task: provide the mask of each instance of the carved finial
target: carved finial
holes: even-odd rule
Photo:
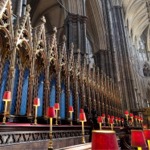
[[[54,33],[57,33],[57,28],[55,26],[53,29]]]
[[[71,49],[75,48],[74,47],[74,44],[72,42],[71,44]]]
[[[77,49],[78,54],[80,54],[80,49]]]
[[[41,21],[44,23],[46,23],[46,20],[44,16],[42,16]]]
[[[66,42],[66,37],[67,36],[63,35],[63,41]]]
[[[99,67],[97,67],[97,71],[99,74]]]
[[[26,6],[27,13],[28,12],[30,12],[31,8],[29,4]]]
[[[96,70],[96,64],[94,63],[93,65]]]

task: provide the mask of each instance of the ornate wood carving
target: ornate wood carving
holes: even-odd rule
[[[90,85],[91,81],[91,73],[90,66],[88,66],[87,80],[87,84],[88,94],[88,104],[87,105],[89,109],[89,113],[91,114],[91,89]]]
[[[64,81],[65,85],[64,85],[65,87],[66,88],[61,91],[60,92],[60,93],[63,92],[65,93],[65,119],[68,119],[68,110],[69,106],[68,108],[69,102],[69,97],[67,97],[67,89],[68,89],[67,84],[68,79],[67,75],[68,77],[67,70],[68,72],[67,68],[67,64],[66,66],[68,59],[67,61],[66,46],[66,37],[64,34],[63,38],[62,47],[61,45],[60,52],[59,62],[60,64],[60,74],[61,72],[60,80],[60,84],[61,82],[60,87],[61,87],[61,83],[62,85],[61,81]],[[68,93],[69,96],[71,94],[69,93]]]
[[[11,0],[1,0],[0,3],[0,33],[1,31],[5,34],[4,38],[8,40],[6,40],[7,42],[6,44],[8,49],[12,49],[12,45],[14,43],[12,42],[14,35],[13,36],[13,31],[12,16],[12,11]]]
[[[42,17],[41,20],[42,21],[41,25],[35,28],[34,31],[34,36],[33,49],[31,53],[31,65],[29,81],[29,85],[28,96],[29,94],[28,100],[28,104],[27,115],[28,117],[32,116],[33,104],[33,89],[34,91],[34,96],[38,96],[37,90],[38,88],[38,77],[40,77],[36,74],[39,74],[44,71],[46,58],[46,44],[45,27],[45,23],[46,21],[44,17]],[[32,88],[35,86],[35,89]],[[35,71],[36,69],[36,73]]]
[[[18,88],[17,92],[18,90],[17,95],[16,106],[16,110],[15,114],[18,115],[19,115],[20,111],[21,100],[22,94],[22,89],[23,79],[24,73],[24,69],[21,64],[19,64],[19,68],[20,72],[19,73],[19,79]]]
[[[69,107],[69,103],[71,94],[73,94],[72,96],[73,96],[73,107],[74,105],[74,100],[75,100],[73,95],[74,95],[73,93],[75,92],[71,91],[73,92],[71,93],[70,92],[71,86],[73,88],[73,86],[72,86],[74,82],[73,81],[73,76],[74,70],[73,72],[74,66],[74,55],[73,54],[74,50],[74,46],[72,42],[70,50],[70,55],[68,60],[67,73],[67,84],[66,82],[67,86],[66,85],[67,89],[66,88],[67,92],[66,90],[67,94],[66,95],[68,100],[68,104],[67,104]],[[68,119],[69,115],[67,112],[67,117]],[[71,89],[73,90],[75,89]]]
[[[54,27],[54,32],[51,36],[46,39],[45,32],[45,18],[42,18],[42,23],[36,27],[32,30],[30,19],[30,8],[31,7],[27,6],[27,10],[25,15],[18,20],[17,24],[13,30],[11,19],[11,4],[9,0],[0,0],[0,8],[5,8],[0,10],[0,75],[0,82],[3,69],[2,64],[11,56],[10,63],[10,67],[8,81],[7,90],[13,90],[14,75],[16,64],[16,59],[19,63],[19,67],[20,71],[18,89],[16,104],[16,115],[19,115],[21,101],[22,91],[23,73],[25,69],[29,69],[30,73],[29,78],[29,82],[27,104],[27,115],[28,117],[32,116],[33,104],[33,100],[34,96],[38,96],[38,78],[41,74],[45,74],[44,87],[43,116],[46,117],[46,110],[49,105],[50,89],[50,83],[52,79],[52,75],[56,77],[56,98],[55,102],[60,102],[61,86],[61,82],[65,80],[65,101],[65,112],[66,120],[68,117],[68,110],[70,99],[70,88],[73,87],[73,96],[74,116],[74,120],[78,120],[79,109],[78,100],[80,100],[80,107],[83,108],[87,104],[90,114],[92,108],[97,109],[98,114],[104,113],[108,114],[118,115],[122,113],[120,110],[121,105],[120,92],[119,88],[110,79],[105,73],[101,72],[94,66],[91,69],[86,62],[86,58],[81,59],[81,55],[85,56],[78,50],[78,54],[76,59],[74,62],[74,56],[73,52],[77,50],[72,44],[70,53],[66,54],[66,38],[64,37],[63,41],[59,49],[58,48],[56,36],[57,31]],[[81,18],[85,30],[85,23],[86,17]],[[32,41],[32,31],[34,31],[34,37]],[[73,15],[77,18],[79,16]],[[82,50],[82,52],[86,49]]]
[[[100,98],[100,74],[98,66],[97,69],[96,80],[96,84],[99,84],[97,85],[96,94],[96,104],[97,108],[96,106],[97,110],[99,116],[101,114],[101,110],[100,105],[101,105]]]
[[[1,132],[0,137],[0,145],[2,146],[12,144],[22,143],[27,142],[25,143],[36,141],[46,140],[49,139],[49,135],[48,126],[45,131],[28,131],[30,130],[26,131],[17,131],[5,132]],[[81,130],[77,129],[66,130],[66,128],[65,128],[62,130],[63,129],[59,130],[60,129],[53,131],[53,138],[55,139],[60,138],[64,139],[62,138],[70,138],[82,136]],[[89,128],[86,128],[85,131],[85,135],[90,135],[90,133]]]

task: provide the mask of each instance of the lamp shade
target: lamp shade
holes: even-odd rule
[[[119,149],[116,136],[115,131],[107,130],[93,130],[92,133],[92,150],[119,150]]]
[[[110,118],[110,124],[113,124],[114,123],[114,119],[112,118]]]
[[[107,118],[110,119],[110,115],[107,115]]]
[[[112,116],[111,116],[110,120],[111,119],[113,122],[115,117],[113,116]]]
[[[143,122],[143,118],[141,117],[140,116],[140,121]]]
[[[59,110],[60,108],[59,103],[55,103],[54,108],[56,109],[54,110]]]
[[[50,118],[54,118],[55,116],[55,111],[54,107],[48,107],[47,110],[47,116]]]
[[[73,112],[74,111],[73,106],[69,106],[69,112]]]
[[[147,146],[144,135],[142,130],[131,130],[131,146],[135,147],[139,147],[146,148]]]
[[[82,109],[80,109],[80,113],[84,113],[84,110]]]
[[[80,113],[79,115],[79,119],[82,123],[82,121],[85,122],[86,122],[86,118],[85,113]]]
[[[32,105],[36,106],[40,106],[40,99],[38,98],[34,98],[34,104]]]
[[[5,91],[3,97],[3,101],[11,101],[11,91]]]
[[[100,116],[98,116],[97,121],[98,123],[102,123],[102,117]]]
[[[114,116],[111,116],[112,119],[114,119]]]
[[[147,129],[143,130],[144,135],[146,140],[150,140],[150,129]]]
[[[129,114],[128,110],[125,110],[124,114],[126,115],[130,115]]]
[[[137,121],[138,116],[136,115],[134,117]]]
[[[105,117],[105,114],[103,112],[102,117]]]
[[[130,113],[130,117],[133,117],[133,113]]]

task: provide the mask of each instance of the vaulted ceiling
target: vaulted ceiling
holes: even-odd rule
[[[150,27],[150,0],[123,0],[123,6],[125,14],[125,22],[128,28],[130,34],[134,43],[137,44],[141,37],[142,35],[145,39],[145,41],[148,47],[147,46],[147,50],[150,50],[149,48],[149,44],[150,36],[149,37],[150,31],[149,33]]]
[[[32,23],[33,27],[37,26],[39,24],[41,16],[45,16],[46,20],[46,32],[51,32],[53,28],[53,27],[57,27],[58,32],[58,36],[59,38],[61,33],[62,35],[64,20],[64,9],[61,8],[60,5],[57,0],[28,0],[28,2],[31,6],[32,10],[31,8],[31,15]]]
[[[58,38],[62,36],[63,30],[64,21],[68,13],[78,14],[83,16],[87,14],[88,19],[87,24],[87,32],[89,40],[93,43],[94,47],[95,46],[93,50],[95,52],[101,49],[106,50],[107,49],[106,38],[103,15],[101,1],[99,0],[28,0],[28,2],[31,6],[31,15],[32,23],[33,27],[38,25],[39,22],[41,17],[44,16],[46,17],[46,29],[48,33],[54,26],[58,29],[59,29],[58,34]]]

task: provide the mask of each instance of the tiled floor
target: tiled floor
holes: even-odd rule
[[[85,144],[81,144],[68,147],[60,148],[62,149],[56,149],[59,150],[91,150],[91,143],[87,143]]]

